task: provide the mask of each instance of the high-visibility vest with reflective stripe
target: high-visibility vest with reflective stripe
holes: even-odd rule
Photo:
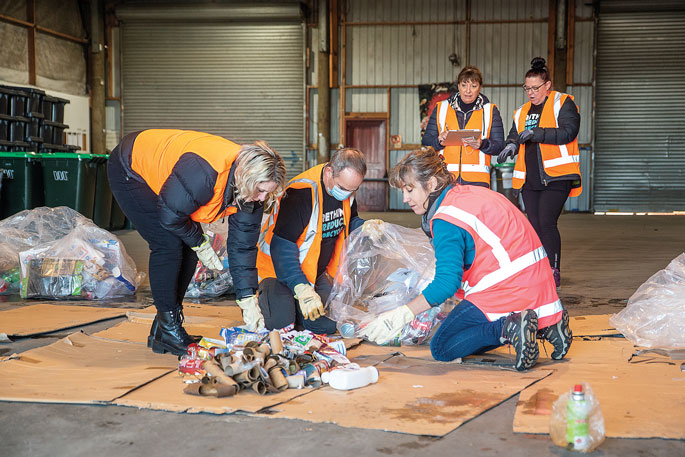
[[[444,220],[467,231],[473,238],[475,245],[475,257],[470,268],[464,271],[462,283],[456,296],[469,300],[485,314],[490,321],[494,321],[513,312],[519,312],[525,309],[535,309],[539,319],[539,328],[544,328],[561,320],[562,306],[557,294],[553,275],[543,247],[535,231],[521,211],[514,207],[503,195],[479,186],[454,186],[446,195],[431,220],[431,230],[435,219]],[[436,252],[436,256],[453,254],[448,252]]]
[[[324,189],[321,183],[321,177],[324,164],[320,164],[302,173],[291,180],[286,189],[312,189],[312,213],[307,226],[296,242],[299,250],[299,259],[302,270],[309,282],[313,285],[316,279],[323,232],[322,228],[323,210],[322,206]],[[270,250],[270,246],[280,207],[280,198],[272,212],[262,226],[258,247],[257,265],[259,280],[276,277]],[[343,206],[344,228],[338,236],[333,254],[327,266],[327,272],[335,278],[344,242],[349,233],[352,196],[342,202]]]
[[[577,137],[571,142],[564,145],[559,145],[539,143],[544,171],[549,177],[558,177],[568,175],[577,175],[580,179],[579,152]],[[573,96],[555,91],[551,91],[544,105],[538,126],[542,128],[559,128],[558,121],[559,113],[565,101],[569,97],[573,100]],[[513,188],[520,189],[525,182],[526,176],[525,151],[525,143],[519,146],[518,156],[515,165],[512,182]],[[516,110],[513,117],[518,132],[521,133],[525,128],[525,121],[532,104],[528,102]],[[578,186],[571,189],[569,196],[579,196],[582,192],[582,186],[579,181]]]
[[[224,203],[226,187],[231,167],[240,152],[241,146],[222,137],[200,132],[182,130],[160,129],[151,129],[140,132],[135,139],[131,155],[131,169],[141,176],[152,190],[158,195],[180,157],[187,153],[193,153],[205,160],[217,173],[213,194],[210,200],[191,214],[190,218],[197,222],[210,223],[236,212],[237,208],[233,206],[221,210]],[[188,179],[203,179],[192,176]]]
[[[481,182],[490,186],[490,169],[491,157],[476,149],[466,146],[447,146],[439,153],[444,157],[447,168],[456,178],[460,177],[464,180],[470,182]],[[464,129],[477,129],[481,131],[481,140],[488,138],[491,131],[494,104],[486,102],[481,109],[473,111]],[[456,112],[445,99],[436,106],[437,114],[436,118],[439,133],[448,130],[460,130]]]

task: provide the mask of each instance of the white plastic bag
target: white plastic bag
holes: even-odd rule
[[[361,329],[382,313],[406,304],[416,297],[433,279],[435,268],[435,260],[434,251],[429,239],[420,229],[411,229],[389,223],[383,223],[373,237],[363,234],[361,228],[352,232],[346,241],[332,291],[327,302],[328,316],[335,321],[341,334],[346,337],[358,336]],[[441,308],[432,308],[420,314],[404,328],[399,339],[390,344],[420,344],[426,342],[438,322],[447,315]]]
[[[679,349],[685,348],[685,252],[669,263],[667,267],[652,276],[631,296],[625,309],[610,318],[610,323],[634,344],[648,348]]]
[[[554,402],[550,420],[550,436],[556,445],[580,452],[591,452],[599,446],[605,439],[605,430],[603,417],[598,400],[588,383],[582,383],[584,399],[582,404],[568,404],[573,401],[573,388],[563,394]],[[576,415],[578,411],[584,411],[586,422],[586,434],[583,440],[576,440],[575,446],[573,440],[578,436],[573,436],[573,432],[569,430],[569,411]]]
[[[205,229],[205,233],[209,236],[210,241],[220,260],[222,261],[224,269],[220,271],[212,270],[206,267],[198,261],[193,278],[186,291],[185,297],[188,298],[218,297],[224,294],[233,292],[233,281],[229,269],[227,254],[227,250],[225,238],[211,230]]]

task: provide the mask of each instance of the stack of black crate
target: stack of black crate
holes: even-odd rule
[[[38,89],[8,86],[0,86],[0,151],[21,152],[73,152],[79,149],[78,146],[66,145],[64,132],[69,126],[63,123],[64,119],[64,108],[69,100],[51,96]]]

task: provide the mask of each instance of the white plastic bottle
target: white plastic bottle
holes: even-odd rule
[[[335,369],[329,372],[322,373],[322,381],[329,384],[333,388],[340,390],[349,390],[363,387],[369,384],[377,382],[379,376],[378,371],[374,366],[353,369],[344,367]]]

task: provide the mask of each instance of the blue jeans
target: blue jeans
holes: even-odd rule
[[[483,312],[470,302],[463,299],[450,313],[443,322],[430,341],[431,353],[435,360],[442,361],[450,361],[473,354],[483,353],[503,345],[500,341],[505,317],[501,318],[493,322],[489,321]]]

